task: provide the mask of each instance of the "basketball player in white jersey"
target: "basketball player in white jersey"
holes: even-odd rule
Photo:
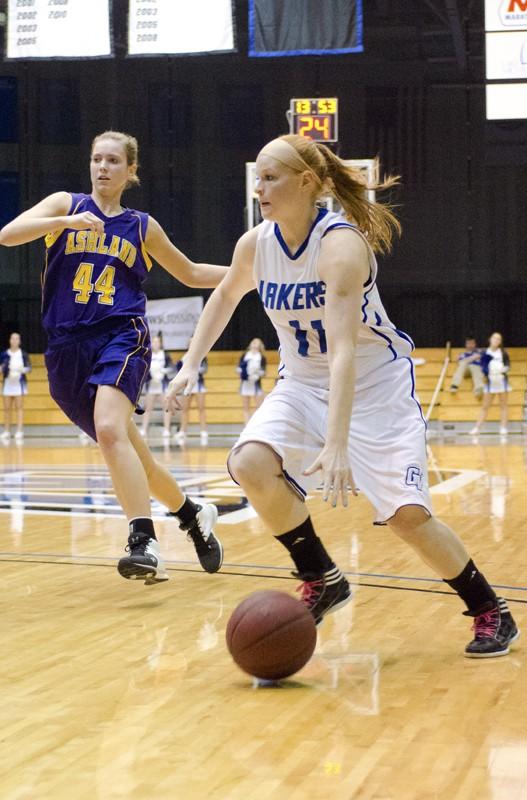
[[[468,608],[464,613],[474,619],[475,636],[464,651],[470,657],[504,656],[519,633],[504,599],[499,598],[471,560],[457,534],[433,516],[428,485],[424,421],[415,391],[411,339],[389,322],[376,286],[377,266],[374,251],[389,251],[393,234],[401,229],[389,206],[367,200],[361,175],[348,167],[325,146],[291,134],[274,140],[261,149],[256,162],[257,189],[264,222],[241,237],[235,249],[232,266],[212,295],[199,322],[183,368],[169,386],[168,401],[177,406],[176,393],[189,390],[197,379],[199,364],[224,329],[242,296],[255,287],[280,339],[280,380],[248,423],[231,452],[228,465],[233,478],[242,486],[255,510],[291,556],[303,585],[302,598],[317,622],[350,600],[350,586],[317,537],[303,499],[309,489],[323,481],[323,499],[348,505],[348,486],[355,495],[358,487],[374,505],[376,522],[386,524],[413,548],[429,566],[457,592]],[[316,207],[317,197],[330,191],[341,204],[343,216]],[[374,188],[383,189],[397,182],[392,177]]]

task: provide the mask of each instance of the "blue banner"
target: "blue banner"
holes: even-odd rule
[[[330,55],[363,52],[362,33],[362,0],[249,0],[249,55],[255,57],[291,56],[298,55]]]

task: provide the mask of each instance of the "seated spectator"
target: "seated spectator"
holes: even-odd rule
[[[471,376],[473,385],[473,392],[479,400],[482,396],[484,391],[484,377],[481,366],[481,357],[482,353],[477,347],[476,339],[468,336],[465,340],[465,349],[458,357],[458,365],[452,379],[450,389],[452,393],[456,392],[469,372]]]

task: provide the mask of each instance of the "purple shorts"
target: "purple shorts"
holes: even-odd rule
[[[144,380],[150,367],[151,353],[150,334],[145,320],[140,316],[131,319],[107,321],[103,324],[90,326],[88,331],[51,341],[45,354],[51,396],[68,417],[72,421],[95,440],[94,411],[96,391],[98,385],[110,385],[120,389],[136,408]]]

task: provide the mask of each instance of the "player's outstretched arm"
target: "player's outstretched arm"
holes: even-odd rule
[[[175,378],[171,382],[166,396],[168,408],[174,410],[180,407],[176,396],[182,392],[189,392],[197,381],[200,363],[220,336],[230,319],[242,297],[255,287],[253,276],[253,266],[257,235],[257,230],[253,229],[242,236],[235,248],[232,264],[221,282],[211,295],[200,318],[182,367]]]
[[[195,288],[213,288],[217,286],[228,271],[228,267],[193,262],[176,247],[172,243],[161,226],[153,217],[149,217],[148,227],[145,242],[146,249],[150,256],[175,278],[186,285]]]
[[[34,206],[21,214],[0,230],[0,244],[7,246],[14,246],[30,242],[48,234],[59,232],[66,227],[71,227],[78,230],[91,229],[103,234],[104,229],[103,221],[89,212],[73,215],[68,215],[71,204],[71,195],[66,192],[57,192],[45,198]]]

